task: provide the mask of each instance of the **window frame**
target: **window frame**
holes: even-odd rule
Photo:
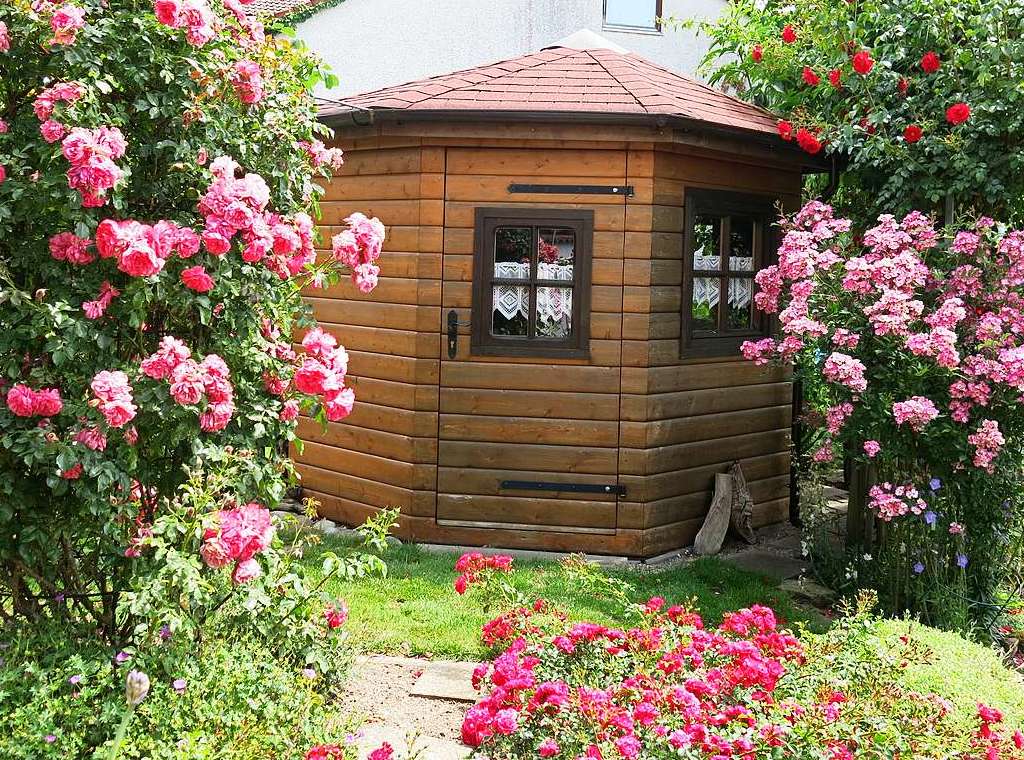
[[[731,279],[749,279],[752,283],[752,296],[756,289],[754,278],[759,271],[773,262],[777,245],[777,232],[774,227],[781,199],[775,196],[699,188],[684,188],[683,275],[681,313],[681,358],[726,357],[739,354],[741,344],[747,340],[762,338],[770,334],[773,320],[754,306],[753,328],[732,331],[724,327],[727,318],[728,288]],[[694,280],[703,277],[712,277],[720,279],[719,313],[717,331],[703,334],[695,330],[692,317]],[[694,226],[699,214],[722,218],[719,240],[719,270],[694,269],[693,258],[695,243]],[[729,219],[734,216],[754,219],[753,242],[753,267],[749,274],[731,272],[729,268]]]
[[[655,4],[655,17],[653,26],[642,26],[612,23],[607,22],[608,6],[609,0],[603,0],[602,15],[602,30],[625,32],[653,34],[662,34],[662,28],[663,0],[654,0]]]
[[[590,316],[594,213],[591,209],[491,207],[478,207],[475,213],[473,280],[471,326],[471,355],[552,358],[589,358]],[[494,282],[503,278],[494,278],[494,231],[501,226],[531,227],[535,230],[531,247],[531,275],[529,280],[505,280],[530,287],[529,324],[536,318],[536,290],[540,287],[571,287],[573,292],[572,327],[569,337],[562,339],[496,336],[491,334]],[[576,235],[572,281],[543,280],[537,277],[537,229],[553,226],[573,229]]]

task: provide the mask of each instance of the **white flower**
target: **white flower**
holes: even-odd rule
[[[796,12],[796,5],[788,5],[780,8],[778,12],[782,15],[790,15]]]

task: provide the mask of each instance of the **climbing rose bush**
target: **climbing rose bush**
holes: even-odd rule
[[[303,289],[334,285],[346,276],[364,293],[374,287],[385,229],[379,221],[356,214],[335,230],[337,240],[318,260],[315,222],[322,181],[344,161],[339,150],[325,147],[310,89],[333,79],[298,44],[265,34],[261,23],[247,16],[243,0],[14,0],[0,6],[0,395],[0,583],[4,615],[69,617],[115,640],[124,638],[140,615],[163,607],[143,579],[159,577],[163,595],[172,597],[187,577],[194,611],[212,600],[216,582],[248,587],[267,570],[273,535],[268,509],[281,500],[294,475],[282,447],[293,440],[300,412],[323,422],[343,419],[351,410],[355,394],[347,384],[348,356],[330,333],[314,325],[300,295]],[[274,582],[288,576],[285,560],[275,561]],[[269,607],[262,595],[248,609]]]
[[[756,307],[778,317],[779,335],[743,344],[744,356],[758,364],[774,361],[794,364],[816,390],[809,402],[823,423],[823,438],[812,459],[820,463],[836,462],[844,454],[873,469],[879,482],[870,488],[868,507],[887,527],[880,532],[881,552],[858,560],[860,582],[878,584],[889,607],[920,610],[936,622],[951,622],[968,607],[975,618],[984,618],[995,588],[1020,545],[1021,399],[1024,392],[1024,232],[986,218],[948,230],[938,230],[928,217],[914,210],[901,218],[883,214],[872,227],[858,232],[826,204],[811,202],[783,223],[778,262],[757,273]]]
[[[1023,210],[1022,154],[1017,148],[1024,137],[1024,96],[1017,87],[1019,62],[1024,58],[1024,6],[1014,0],[863,0],[854,3],[824,0],[743,0],[728,3],[722,15],[701,27],[712,43],[704,64],[713,83],[734,87],[740,95],[779,114],[779,135],[810,154],[835,159],[843,171],[841,197],[853,214],[867,209],[869,219],[884,210],[905,213],[915,208],[936,209],[950,193],[957,203],[984,213],[1013,218]]]

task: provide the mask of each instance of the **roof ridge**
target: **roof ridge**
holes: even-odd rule
[[[618,79],[604,64],[600,59],[593,55],[593,50],[589,49],[581,52],[584,52],[601,67],[609,77],[619,85],[619,87],[627,93],[645,113],[649,113],[647,106],[640,100],[634,92]]]

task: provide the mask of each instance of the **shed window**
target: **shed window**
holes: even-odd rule
[[[474,354],[521,356],[586,356],[588,352],[591,248],[593,235],[593,212],[588,210],[483,208],[476,211],[472,345]]]
[[[626,31],[661,31],[662,0],[604,0],[604,27]]]
[[[718,191],[688,190],[686,194],[686,228],[684,238],[683,356],[731,355],[738,352],[742,341],[768,334],[769,321],[754,308],[755,276],[758,270],[767,264],[771,249],[772,223],[776,215],[773,198]]]

